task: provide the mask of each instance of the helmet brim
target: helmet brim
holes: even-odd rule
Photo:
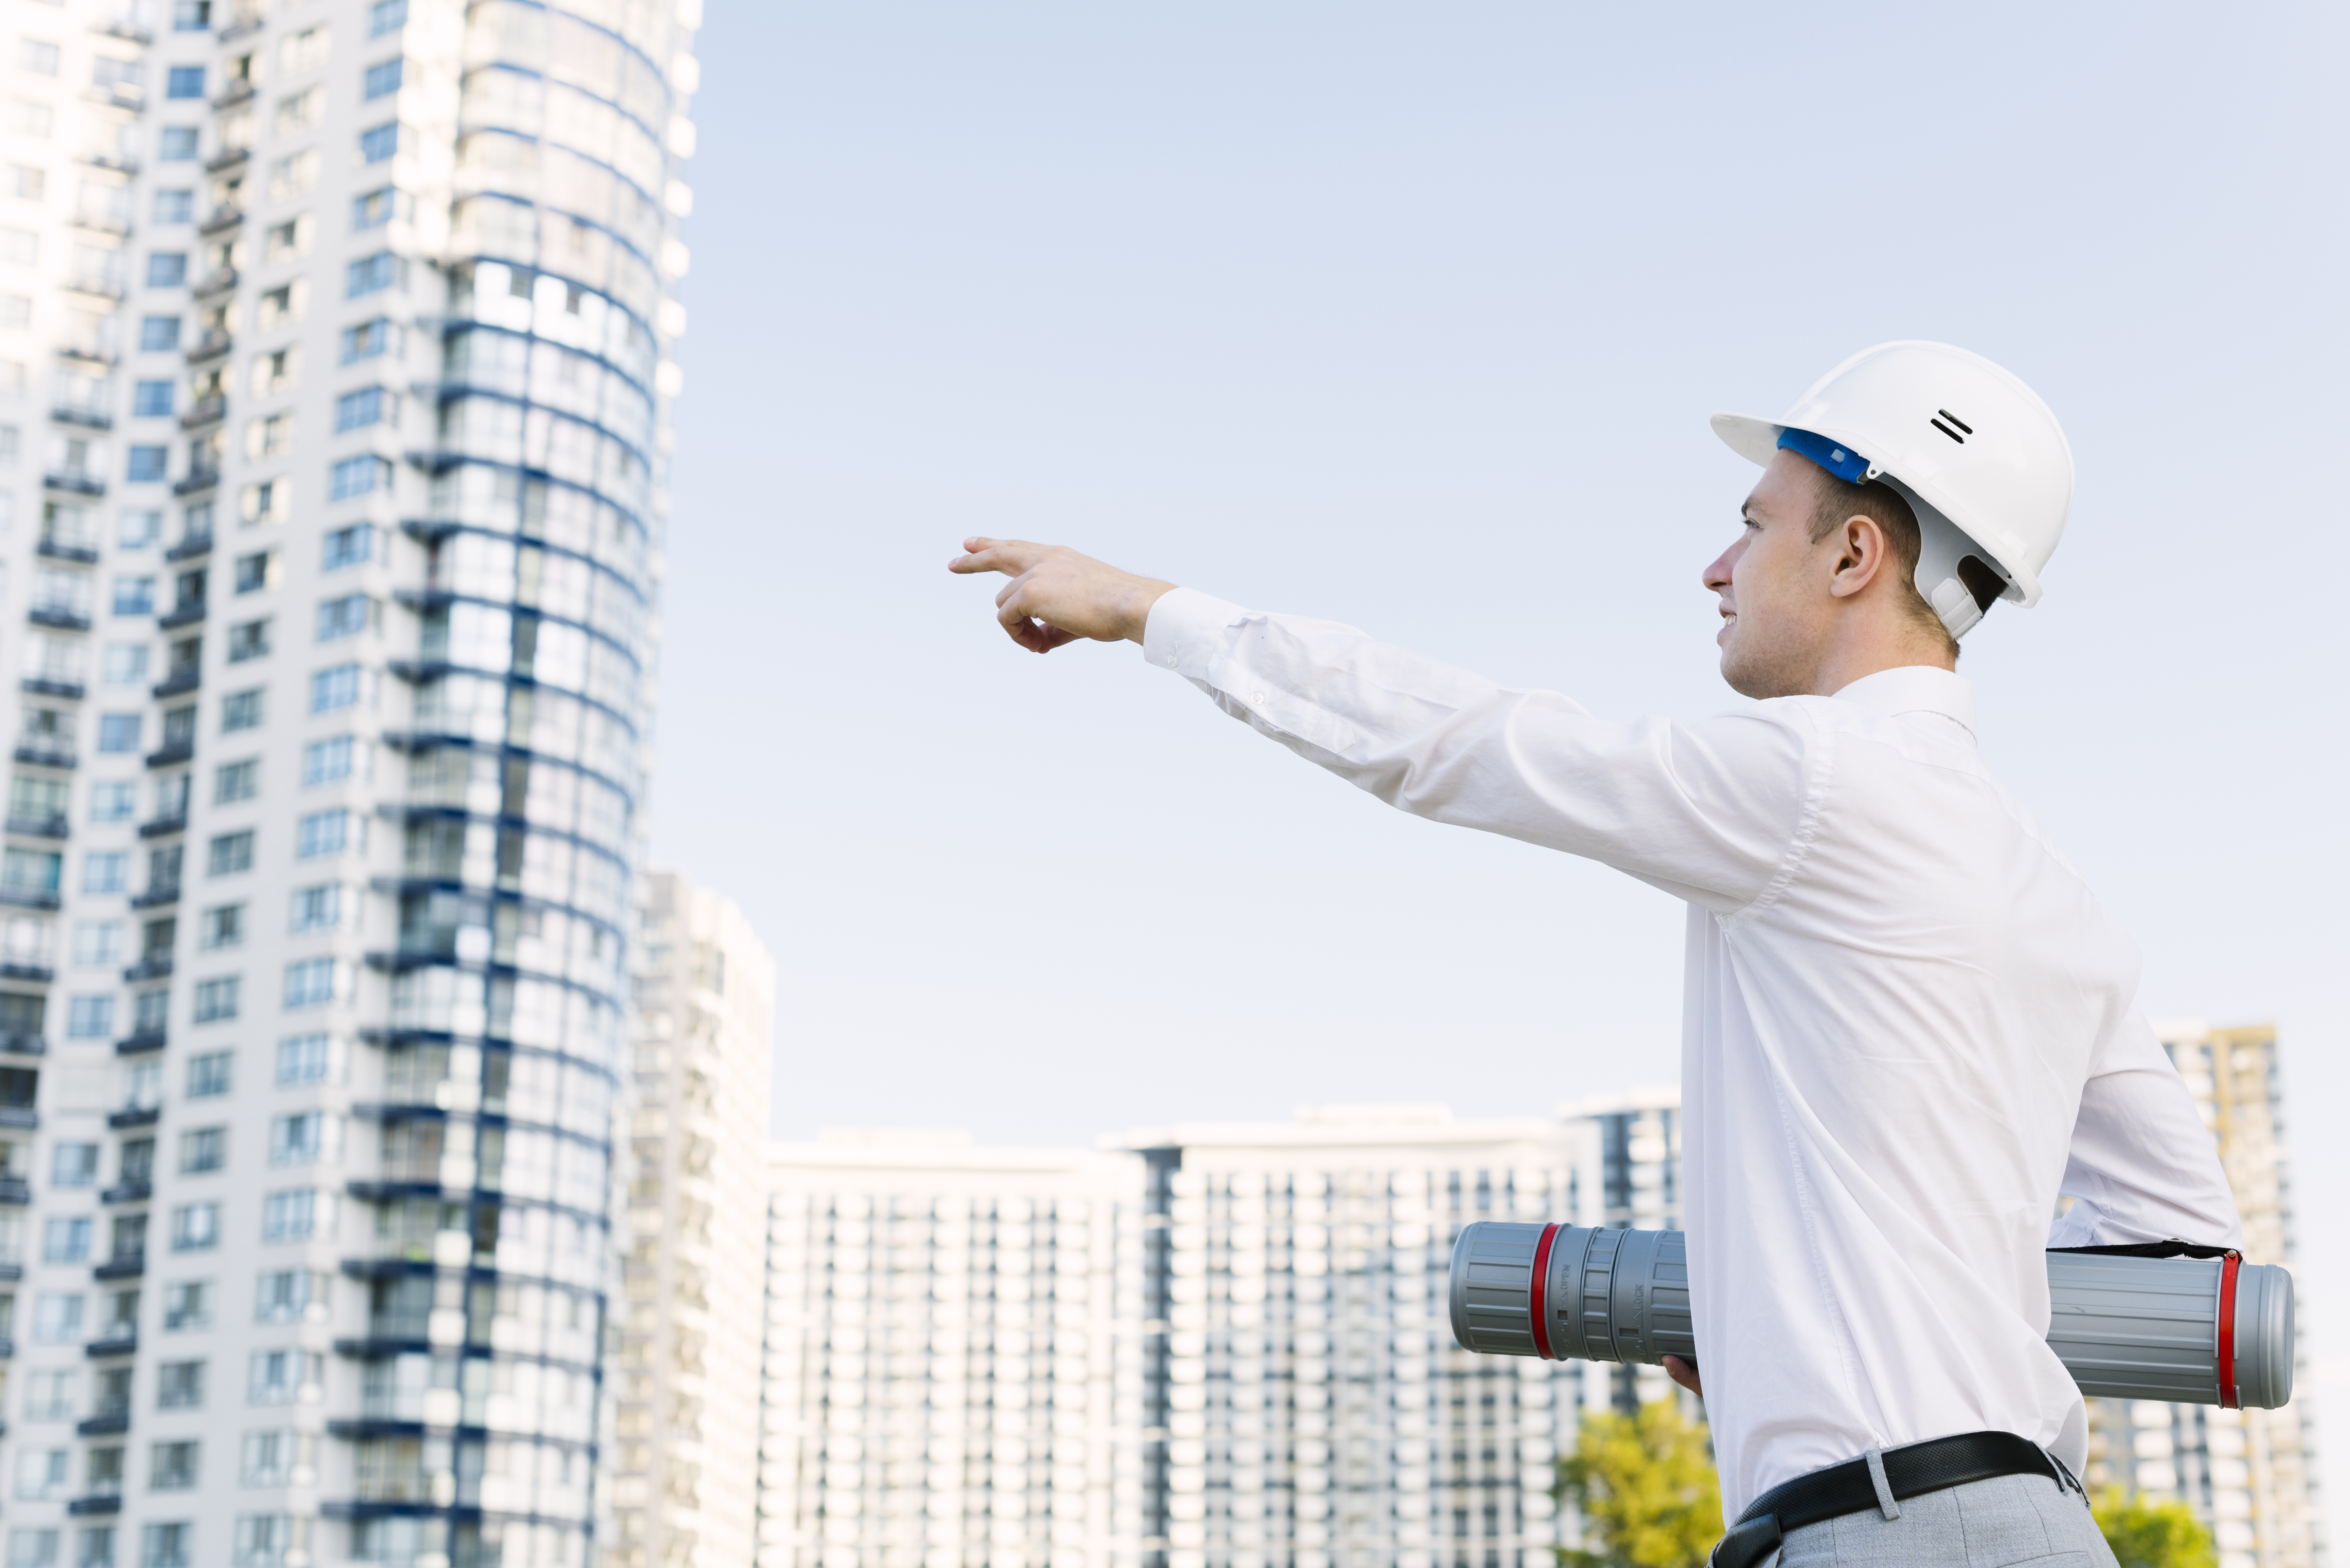
[[[1759,417],[1716,411],[1709,419],[1713,431],[1731,449],[1758,466],[1766,466],[1773,461],[1780,437],[1788,427],[1778,421]]]

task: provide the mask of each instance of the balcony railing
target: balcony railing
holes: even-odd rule
[[[186,535],[178,542],[164,552],[166,561],[176,562],[196,558],[208,555],[213,548],[213,537],[208,531]]]
[[[85,685],[79,681],[38,675],[22,677],[20,687],[28,693],[70,701],[80,701],[86,693]]]
[[[21,1207],[29,1204],[31,1198],[30,1182],[25,1178],[14,1176],[0,1176],[0,1205]]]
[[[147,96],[143,87],[133,83],[117,82],[93,85],[84,92],[85,100],[98,106],[134,114],[143,112]]]
[[[160,1120],[160,1107],[131,1106],[120,1108],[109,1114],[107,1120],[110,1129],[121,1130],[151,1127]]]
[[[110,368],[120,363],[120,355],[116,350],[102,344],[85,341],[75,341],[59,344],[57,350],[61,357],[89,367]]]
[[[138,1030],[116,1042],[115,1050],[119,1056],[150,1054],[163,1050],[168,1043],[166,1031],[160,1027]]]
[[[136,178],[141,168],[140,161],[117,152],[92,151],[82,153],[77,161],[84,166],[118,176],[125,180]]]
[[[174,957],[170,951],[144,955],[137,963],[126,968],[122,973],[126,983],[136,983],[171,975],[174,969]]]
[[[54,979],[54,967],[45,962],[33,962],[21,960],[0,961],[0,981],[22,981],[39,984],[49,984]],[[36,1042],[29,1050],[36,1054],[46,1047],[37,1043],[38,1037],[0,1033],[0,1051],[28,1049],[12,1043],[29,1038]]]
[[[99,1197],[101,1204],[109,1205],[142,1201],[151,1197],[151,1181],[145,1179],[125,1179],[101,1191]]]
[[[69,819],[61,813],[43,815],[10,815],[5,821],[5,830],[8,834],[53,839],[64,839],[69,836]]]
[[[172,488],[175,494],[183,496],[217,486],[220,481],[219,470],[211,468],[191,469],[184,477],[174,483]]]
[[[114,422],[110,410],[78,404],[64,403],[53,405],[50,417],[56,421],[99,431],[110,430]]]
[[[43,482],[46,488],[92,497],[102,496],[106,492],[105,483],[86,471],[68,469],[44,472]]]
[[[100,1281],[110,1281],[142,1277],[146,1269],[146,1254],[141,1251],[111,1257],[95,1266],[92,1272],[94,1279]]]
[[[197,342],[187,350],[186,357],[191,363],[210,359],[227,354],[234,346],[233,336],[224,328],[209,328]]]
[[[84,565],[95,564],[99,558],[99,552],[95,546],[52,536],[45,536],[36,543],[36,555],[48,559]]]
[[[201,673],[199,669],[187,669],[172,671],[165,679],[151,688],[152,696],[158,700],[166,700],[198,689],[201,682]]]
[[[207,601],[203,598],[177,603],[172,609],[158,617],[159,628],[169,629],[202,621],[207,615]]]
[[[110,17],[90,24],[93,31],[136,44],[143,47],[152,42],[153,31],[132,15],[118,14]]]
[[[243,164],[251,157],[249,149],[243,147],[225,147],[204,161],[204,167],[208,172],[217,174]]]
[[[68,223],[73,228],[106,235],[118,241],[127,240],[131,233],[131,226],[128,220],[117,214],[101,213],[77,213],[68,219]]]
[[[239,281],[239,275],[234,267],[223,267],[215,270],[192,286],[192,295],[197,298],[205,298],[234,289]]]
[[[109,1401],[100,1404],[89,1417],[77,1424],[77,1432],[86,1437],[111,1436],[126,1432],[130,1428],[130,1409],[128,1402]]]
[[[120,1490],[111,1492],[97,1492],[68,1501],[67,1512],[71,1517],[107,1516],[120,1513],[122,1504]],[[86,1435],[89,1435],[93,1422],[83,1422],[82,1429]],[[122,1426],[109,1430],[127,1430],[127,1416]]]
[[[208,236],[242,224],[245,216],[244,208],[234,204],[225,204],[215,207],[199,226],[200,233]]]
[[[226,109],[253,99],[257,94],[256,85],[251,78],[232,78],[220,94],[212,99],[211,105],[216,110]]]
[[[73,770],[78,764],[78,754],[68,746],[33,741],[19,742],[13,753],[15,761],[31,765]]]
[[[68,277],[62,286],[70,292],[119,304],[127,296],[127,288],[121,281],[101,274],[79,274]],[[106,362],[113,362],[110,357]]]
[[[132,909],[142,909],[177,904],[181,896],[181,886],[177,881],[152,887],[131,898],[129,903]]]
[[[86,1357],[92,1359],[136,1354],[139,1336],[134,1324],[113,1324],[106,1326],[99,1336],[87,1343],[85,1348]]]
[[[224,396],[215,394],[200,400],[180,417],[180,424],[183,430],[192,430],[222,421],[226,414],[227,401]]]
[[[60,894],[53,889],[0,885],[0,905],[54,911],[61,907]]]
[[[92,623],[88,615],[69,606],[55,604],[36,604],[28,610],[28,618],[33,624],[54,628],[88,632]]]

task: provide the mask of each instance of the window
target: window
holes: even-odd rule
[[[84,1334],[85,1298],[80,1293],[43,1293],[36,1298],[33,1337],[36,1343],[49,1344],[78,1343]]]
[[[406,22],[408,0],[375,0],[369,9],[369,36],[378,36],[401,27]]]
[[[340,336],[340,361],[348,364],[384,354],[391,342],[393,324],[385,318],[380,317],[343,329]]]
[[[162,445],[131,445],[127,452],[126,483],[161,483],[168,477],[168,448]]]
[[[9,848],[0,857],[0,888],[9,892],[32,895],[44,899],[54,899],[60,887],[62,857],[58,852]],[[90,857],[86,856],[86,874]]]
[[[189,1490],[196,1485],[199,1445],[196,1441],[182,1439],[153,1443],[151,1451],[150,1486],[152,1490]]]
[[[273,551],[262,551],[238,556],[234,564],[234,591],[239,594],[265,590],[275,586],[276,553]]]
[[[142,1528],[140,1568],[190,1568],[192,1526],[186,1522],[146,1523]]]
[[[207,909],[202,914],[200,927],[200,946],[208,950],[241,945],[244,930],[244,904],[238,903]]]
[[[181,317],[173,316],[148,316],[141,318],[138,347],[143,351],[177,351],[180,342]]]
[[[222,1051],[201,1054],[189,1058],[187,1073],[187,1098],[197,1099],[227,1096],[231,1091],[233,1077],[233,1052]]]
[[[200,1330],[210,1327],[213,1320],[213,1288],[210,1281],[183,1281],[165,1285],[163,1327],[166,1332]]]
[[[346,499],[390,487],[391,465],[389,461],[373,455],[362,455],[339,461],[331,466],[329,475],[329,501]]]
[[[401,85],[403,62],[398,57],[366,67],[363,76],[363,99],[370,100],[396,92]]]
[[[93,1222],[88,1217],[51,1217],[43,1222],[43,1262],[49,1263],[79,1263],[88,1262]]]
[[[315,958],[294,962],[286,965],[283,1005],[289,1011],[332,1002],[336,997],[337,964],[332,958]]]
[[[280,137],[296,133],[316,124],[323,111],[324,95],[320,88],[313,88],[284,97],[277,101],[275,113],[276,132]]]
[[[307,1189],[275,1192],[265,1195],[264,1206],[264,1241],[270,1243],[301,1241],[330,1231],[332,1195]]]
[[[175,384],[169,379],[139,380],[134,386],[133,410],[134,417],[169,417],[173,411]]]
[[[164,127],[160,132],[158,160],[165,162],[195,161],[199,155],[199,129],[192,126]]]
[[[255,1406],[274,1406],[295,1403],[303,1386],[318,1384],[323,1375],[323,1355],[291,1348],[254,1352],[250,1363],[249,1400]]]
[[[266,1324],[298,1321],[307,1316],[323,1317],[328,1303],[332,1275],[296,1270],[265,1272],[258,1276],[256,1293],[256,1320]]]
[[[322,570],[331,572],[351,566],[364,564],[372,558],[375,548],[375,532],[371,524],[362,523],[328,532],[324,537]]]
[[[19,39],[17,60],[18,68],[31,74],[55,77],[60,73],[60,47],[54,43],[29,38]]]
[[[321,602],[317,608],[317,640],[324,642],[360,634],[369,628],[372,619],[373,603],[365,594],[352,594]]]
[[[269,618],[262,618],[255,620],[232,625],[229,632],[226,659],[229,663],[241,662],[265,656],[271,651]]]
[[[172,1211],[172,1244],[175,1252],[210,1249],[217,1244],[219,1238],[220,1205],[214,1200],[177,1206]]]
[[[149,254],[146,281],[149,287],[178,287],[184,284],[186,277],[186,256],[184,253],[156,252]]]
[[[88,1188],[96,1184],[99,1158],[99,1145],[88,1142],[63,1142],[53,1146],[51,1184],[55,1188]]]
[[[78,967],[111,968],[122,963],[123,943],[123,924],[118,920],[86,920],[76,923],[73,942],[73,961]]]
[[[270,1163],[281,1166],[304,1165],[336,1159],[340,1150],[340,1121],[322,1111],[313,1110],[276,1116],[271,1125]]]
[[[125,509],[119,516],[118,545],[126,550],[143,549],[157,542],[161,537],[162,514],[159,509]],[[208,502],[188,507],[185,513],[189,535],[203,535],[209,533],[210,505]]]
[[[304,748],[302,768],[302,784],[307,787],[338,781],[350,776],[354,771],[355,743],[350,736],[341,736],[312,742]]]
[[[253,862],[255,831],[248,829],[213,836],[209,842],[207,856],[207,876],[231,875],[249,870]]]
[[[258,775],[258,759],[246,759],[215,767],[215,803],[224,805],[252,799],[257,795]]]
[[[68,1450],[64,1449],[25,1449],[18,1452],[16,1482],[16,1497],[27,1501],[55,1501],[67,1496]],[[40,1565],[45,1552],[51,1565],[55,1563],[57,1532],[53,1530],[22,1530],[10,1532],[11,1556],[23,1550],[35,1565]]]
[[[125,892],[128,885],[129,854],[123,851],[86,852],[83,892],[95,894]]]
[[[224,734],[259,726],[263,722],[264,690],[255,689],[227,695],[224,700],[221,729]]]
[[[320,164],[319,156],[316,150],[307,150],[277,159],[270,165],[268,172],[268,196],[273,202],[294,199],[307,193],[316,186]]]
[[[342,853],[348,846],[350,817],[348,811],[339,808],[301,816],[297,821],[296,858],[305,859]]]
[[[166,98],[173,99],[202,99],[204,95],[205,68],[202,65],[171,67],[167,73]]]
[[[370,386],[338,396],[336,405],[335,430],[341,431],[373,425],[384,420],[387,405],[384,389]]]
[[[225,1167],[226,1128],[216,1127],[186,1130],[181,1134],[181,1174],[203,1174],[219,1171]]]
[[[101,1039],[112,1036],[115,999],[112,995],[80,995],[70,998],[68,1007],[68,1037],[81,1039]]]
[[[25,1415],[31,1420],[69,1420],[74,1415],[78,1379],[71,1371],[64,1369],[37,1370],[28,1375]]]
[[[113,581],[112,613],[119,617],[143,617],[154,614],[156,580],[152,576],[117,576]],[[146,649],[140,645],[136,660],[140,675],[144,674]]]
[[[405,269],[400,259],[389,252],[380,252],[346,264],[347,298],[358,298],[372,293],[393,287],[401,283]]]
[[[289,35],[280,46],[281,67],[286,73],[292,74],[317,68],[327,60],[331,42],[330,31],[324,26],[315,26]]]
[[[133,1033],[141,1035],[161,1034],[165,1029],[168,1022],[170,992],[166,989],[150,989],[134,994]]]
[[[360,702],[363,686],[361,668],[355,664],[346,664],[313,673],[311,683],[310,711],[315,714],[334,711]]]
[[[141,723],[141,714],[102,714],[99,721],[98,750],[102,753],[133,753],[139,750]]]
[[[193,221],[193,192],[189,190],[164,190],[156,192],[153,205],[153,220],[158,224],[187,223]]]
[[[340,887],[338,883],[298,889],[293,894],[292,929],[296,933],[334,928],[338,924]]]
[[[363,232],[388,223],[397,216],[405,218],[412,210],[412,203],[405,195],[392,187],[385,186],[361,193],[352,199],[351,223],[354,232]]]
[[[247,421],[245,432],[245,452],[249,459],[258,460],[283,454],[291,450],[295,418],[290,411],[280,411]],[[272,355],[255,358],[255,365],[257,379],[264,378],[272,369]]]
[[[204,1363],[200,1360],[161,1364],[158,1372],[158,1408],[194,1408],[203,1407],[204,1392]]]
[[[400,150],[400,126],[395,122],[388,122],[362,131],[359,138],[359,149],[363,162],[371,164],[393,158]],[[354,295],[361,291],[354,289]]]
[[[227,976],[199,981],[194,988],[193,996],[192,1023],[201,1023],[231,1020],[238,1015],[242,977]]]
[[[172,0],[172,26],[175,31],[204,31],[209,29],[211,21],[211,0]]]
[[[282,1040],[277,1048],[276,1082],[279,1086],[289,1086],[327,1081],[330,1074],[331,1037],[324,1033],[309,1033]]]

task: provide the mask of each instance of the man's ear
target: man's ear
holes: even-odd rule
[[[1857,514],[1846,518],[1840,532],[1829,586],[1832,596],[1845,598],[1863,592],[1879,573],[1889,553],[1889,544],[1881,526],[1871,517]]]

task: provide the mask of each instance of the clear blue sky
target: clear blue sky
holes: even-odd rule
[[[742,902],[780,962],[779,1132],[840,1124],[969,1127],[984,1141],[1072,1140],[1180,1117],[1278,1117],[1315,1100],[1445,1100],[1465,1116],[1518,1111],[1676,1075],[1680,911],[1663,896],[1588,864],[1400,817],[1253,736],[1127,646],[1023,654],[990,621],[991,588],[941,569],[966,533],[1050,539],[1253,605],[1324,616],[1614,714],[1721,710],[1711,598],[1697,585],[1754,472],[1707,431],[1710,410],[1773,410],[1852,348],[1902,336],[1960,342],[2020,372],[2065,421],[2081,470],[2076,509],[2037,610],[2001,606],[1966,645],[1989,757],[2139,938],[2148,1012],[2283,1027],[2308,1299],[2332,1395],[2334,1495],[2350,1498],[2350,1159],[2326,1113],[2350,1100],[2341,568],[2345,431],[2344,12],[2129,4],[1987,7],[765,5],[713,0],[707,27],[668,599],[655,853]]]

